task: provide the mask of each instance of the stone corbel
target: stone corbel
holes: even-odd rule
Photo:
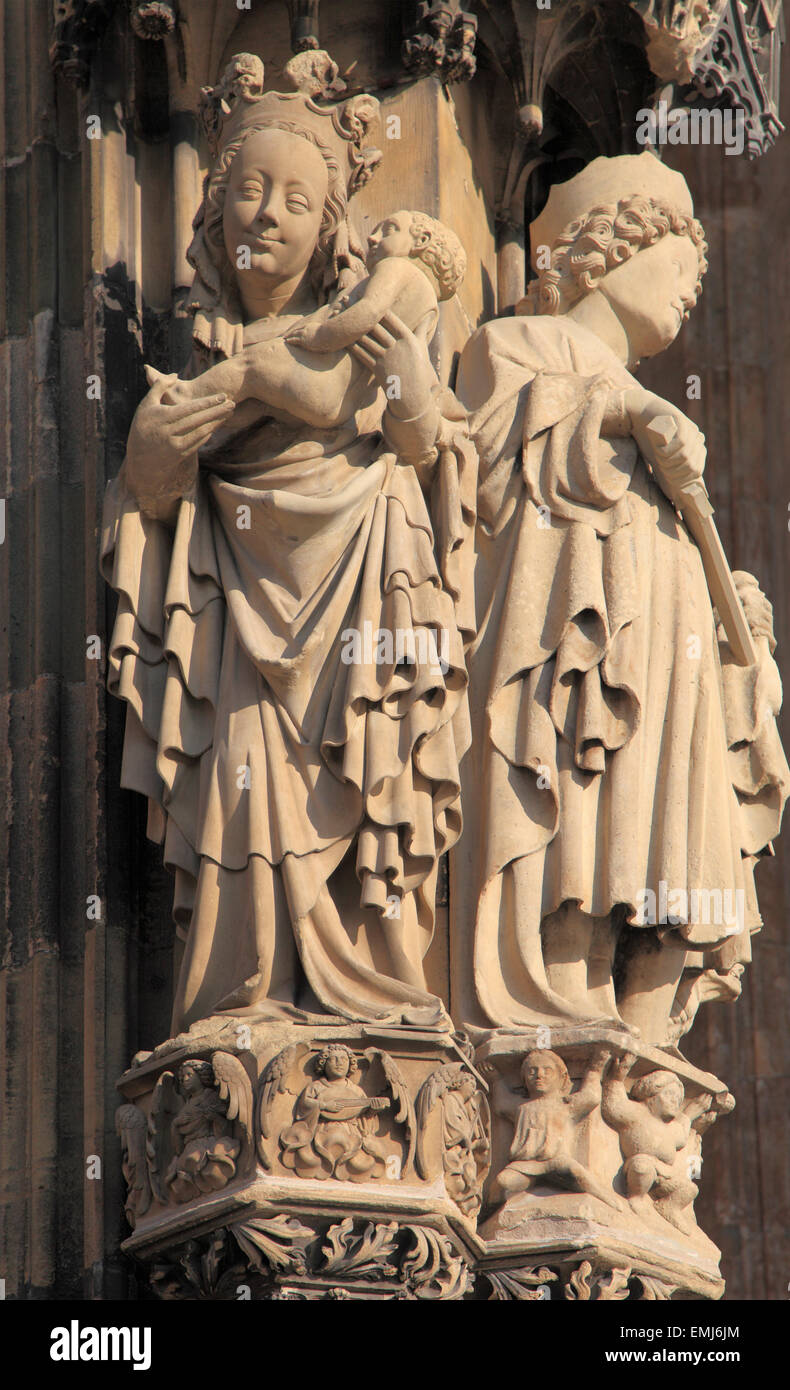
[[[50,61],[54,72],[79,87],[88,87],[91,62],[97,46],[118,4],[118,0],[55,0],[53,7],[53,33],[50,48]]]
[[[292,51],[294,54],[319,48],[319,20],[320,0],[287,0]]]
[[[474,50],[477,32],[477,20],[475,15],[462,9],[459,0],[422,0],[417,6],[417,16],[405,35],[402,50],[403,63],[407,70],[418,75],[437,75],[442,82],[457,82],[467,80],[473,76],[476,68]]]
[[[682,85],[691,83],[698,57],[713,34],[728,0],[692,0],[692,4],[685,0],[628,0],[632,7],[641,16],[646,32],[646,51],[651,70],[662,83],[676,82]]]

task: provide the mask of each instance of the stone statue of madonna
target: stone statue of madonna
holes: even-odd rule
[[[673,504],[681,488],[699,478],[705,464],[705,439],[681,410],[644,389],[633,374],[639,362],[669,346],[698,298],[706,248],[684,179],[649,153],[595,161],[567,183],[555,186],[531,233],[539,271],[526,313],[487,324],[466,344],[456,384],[479,455],[476,593],[478,632],[469,655],[472,747],[462,766],[465,834],[452,859],[454,1016],[481,1027],[515,1028],[609,1020],[661,1045],[672,1044],[687,1025],[695,1000],[736,994],[752,931],[760,924],[751,870],[777,833],[790,778],[774,722],[782,694],[774,661],[770,607],[752,576],[735,575],[760,660],[746,668],[736,666],[713,609],[699,551]],[[673,431],[670,448],[659,450],[648,426],[669,415]]]
[[[358,1020],[442,1017],[424,962],[433,932],[436,864],[460,833],[459,761],[466,739],[460,559],[468,516],[470,449],[430,365],[424,338],[393,315],[350,349],[321,357],[292,348],[293,371],[257,399],[235,400],[200,385],[201,374],[259,344],[273,344],[360,281],[365,269],[347,221],[348,199],[381,157],[364,143],[378,104],[371,98],[323,99],[320,68],[327,55],[311,54],[309,68],[292,59],[293,91],[263,93],[261,60],[241,54],[205,102],[215,157],[194,228],[194,354],[181,388],[174,378],[157,378],[135,414],[122,473],[107,491],[103,570],[120,597],[110,656],[110,688],[128,704],[122,782],[149,797],[149,827],[175,877],[174,917],[185,943],[173,1019],[173,1032],[220,1011],[259,1017],[331,1015]],[[376,660],[361,642],[359,660],[345,661],[349,633],[409,632],[419,639]],[[401,389],[390,401],[382,388],[395,377]]]

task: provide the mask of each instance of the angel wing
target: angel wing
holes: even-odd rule
[[[212,1056],[212,1066],[220,1099],[226,1103],[226,1116],[229,1121],[237,1123],[242,1133],[242,1150],[238,1168],[240,1172],[246,1170],[251,1157],[253,1144],[252,1131],[253,1097],[251,1084],[245,1068],[238,1058],[227,1052],[215,1052]]]
[[[488,1100],[484,1092],[480,1090],[476,1091],[477,1104],[477,1121],[475,1139],[475,1149],[479,1178],[481,1183],[489,1171],[491,1159],[491,1112]]]
[[[263,1147],[263,1140],[271,1137],[270,1119],[272,1106],[276,1096],[284,1093],[295,1094],[287,1085],[287,1080],[293,1068],[310,1050],[305,1043],[296,1043],[290,1045],[274,1056],[266,1066],[261,1076],[258,1107],[259,1134],[257,1148],[258,1156],[264,1167],[271,1168],[271,1162]]]
[[[115,1126],[123,1148],[123,1169],[127,1184],[127,1194],[125,1202],[125,1213],[130,1226],[134,1227],[137,1218],[145,1214],[150,1206],[152,1195],[146,1155],[147,1117],[139,1107],[131,1103],[119,1105],[115,1114]]]
[[[442,1172],[442,1150],[441,1129],[430,1125],[431,1115],[438,1099],[445,1094],[459,1073],[466,1070],[462,1062],[443,1064],[430,1074],[421,1087],[417,1097],[417,1169],[421,1177],[427,1181],[431,1181]]]
[[[169,1199],[161,1184],[171,1156],[172,1145],[171,1130],[172,1120],[181,1108],[182,1103],[177,1091],[174,1074],[166,1070],[159,1077],[154,1087],[147,1128],[146,1147],[146,1157],[152,1194],[165,1205]]]
[[[394,1116],[395,1121],[404,1125],[407,1139],[407,1152],[402,1171],[404,1177],[408,1176],[412,1170],[416,1141],[416,1121],[414,1107],[404,1078],[394,1059],[391,1055],[379,1049],[365,1049],[364,1055],[371,1061],[377,1058],[380,1062],[386,1081],[397,1107]]]

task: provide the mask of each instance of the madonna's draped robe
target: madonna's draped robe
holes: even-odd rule
[[[421,965],[432,936],[437,860],[461,832],[458,759],[468,740],[464,665],[454,600],[461,604],[459,556],[469,517],[460,492],[475,499],[469,446],[440,448],[438,511],[442,572],[454,597],[441,585],[428,509],[414,470],[388,451],[380,433],[382,402],[331,430],[280,423],[266,415],[202,456],[197,485],[181,502],[175,529],[147,517],[119,479],[107,490],[102,571],[120,596],[110,653],[110,689],[128,703],[122,782],[149,797],[149,834],[164,844],[165,861],[176,875],[174,914],[186,942],[174,1013],[174,1032],[218,1010],[276,1013],[301,1008],[365,1020],[437,1004],[424,979]],[[418,634],[416,663],[344,663],[342,633],[366,626]],[[429,631],[450,669],[420,659],[420,630]]]

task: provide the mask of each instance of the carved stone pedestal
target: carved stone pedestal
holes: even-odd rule
[[[127,1213],[135,1231],[122,1248],[148,1265],[148,1281],[164,1298],[271,1298],[462,1299],[473,1287],[471,1268],[483,1252],[474,1230],[489,1160],[487,1086],[470,1062],[471,1049],[462,1036],[434,1028],[260,1023],[213,1019],[140,1058],[118,1083],[127,1101],[117,1111],[129,1190]]]
[[[477,1049],[476,1060],[492,1088],[492,1176],[488,1202],[478,1229],[486,1248],[481,1267],[497,1299],[719,1298],[723,1292],[718,1251],[696,1224],[693,1207],[702,1170],[701,1133],[734,1103],[721,1082],[675,1055],[603,1025],[492,1035]]]
[[[146,1266],[149,1283],[162,1297],[198,1299],[617,1299],[716,1298],[722,1294],[718,1251],[695,1223],[693,1205],[701,1172],[701,1133],[733,1103],[721,1082],[674,1055],[605,1025],[488,1035],[474,1052],[466,1036],[427,1026],[366,1026],[314,1021],[279,1023],[214,1018],[142,1057],[118,1082],[127,1102],[117,1110],[129,1191],[126,1210],[135,1231],[123,1247]]]

